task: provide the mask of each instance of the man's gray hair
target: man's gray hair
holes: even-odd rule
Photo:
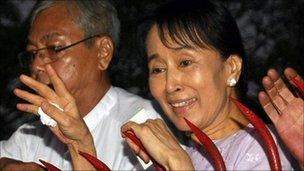
[[[84,31],[85,37],[93,36],[100,34],[105,34],[109,36],[113,39],[115,46],[117,46],[119,42],[120,22],[117,16],[117,12],[115,8],[109,1],[105,0],[77,0],[73,1],[69,0],[64,1],[52,0],[47,0],[39,2],[35,8],[31,20],[32,25],[37,15],[42,11],[47,8],[54,6],[58,4],[63,4],[66,8],[75,23]]]

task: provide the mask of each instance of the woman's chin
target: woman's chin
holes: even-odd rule
[[[184,119],[182,119],[182,120],[178,122],[174,122],[174,124],[177,128],[178,130],[183,131],[190,131],[190,129],[188,125],[186,123]]]

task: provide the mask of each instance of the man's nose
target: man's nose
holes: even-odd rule
[[[43,58],[40,57],[42,56],[38,56],[42,54],[37,54],[34,58],[31,64],[30,63],[30,68],[32,73],[36,73],[45,72],[45,63],[43,59]]]
[[[176,70],[169,70],[168,68],[166,75],[166,90],[168,94],[173,93],[179,91],[181,91],[183,87],[181,83],[182,77],[180,73]]]

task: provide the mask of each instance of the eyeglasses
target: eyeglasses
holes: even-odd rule
[[[33,61],[35,59],[36,55],[46,64],[52,63],[56,61],[60,58],[64,56],[58,53],[74,46],[78,44],[86,41],[96,37],[98,37],[101,35],[92,35],[94,36],[90,36],[71,44],[64,47],[58,46],[49,46],[45,47],[32,51],[24,51],[18,54],[18,56],[17,56],[21,67],[24,68],[28,68]],[[44,55],[38,54],[39,51],[45,50],[48,54],[48,56],[46,57],[41,57],[46,55]]]

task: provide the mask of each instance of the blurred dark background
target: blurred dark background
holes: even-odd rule
[[[257,99],[257,92],[262,89],[261,84],[261,80],[269,68],[275,68],[281,72],[288,66],[295,68],[303,77],[304,65],[304,59],[302,55],[304,46],[304,0],[233,0],[231,1],[222,1],[230,10],[238,22],[249,59],[248,91],[247,94],[248,100],[247,104],[263,118],[267,122],[269,121],[259,105]],[[18,99],[12,94],[12,90],[16,87],[21,86],[18,77],[21,73],[29,73],[20,67],[18,63],[17,54],[25,48],[26,36],[28,29],[29,19],[29,15],[34,4],[38,2],[34,0],[1,0],[0,5],[0,66],[1,70],[0,75],[0,135],[0,139],[7,139],[15,129],[25,122],[29,122],[36,119],[30,114],[24,114],[16,110],[15,106]],[[146,77],[143,71],[146,66],[144,66],[136,44],[136,24],[139,18],[147,11],[156,7],[166,0],[112,0],[117,8],[121,22],[121,42],[112,65],[111,74],[112,81],[114,85],[119,86],[144,97],[149,98],[147,91]]]

